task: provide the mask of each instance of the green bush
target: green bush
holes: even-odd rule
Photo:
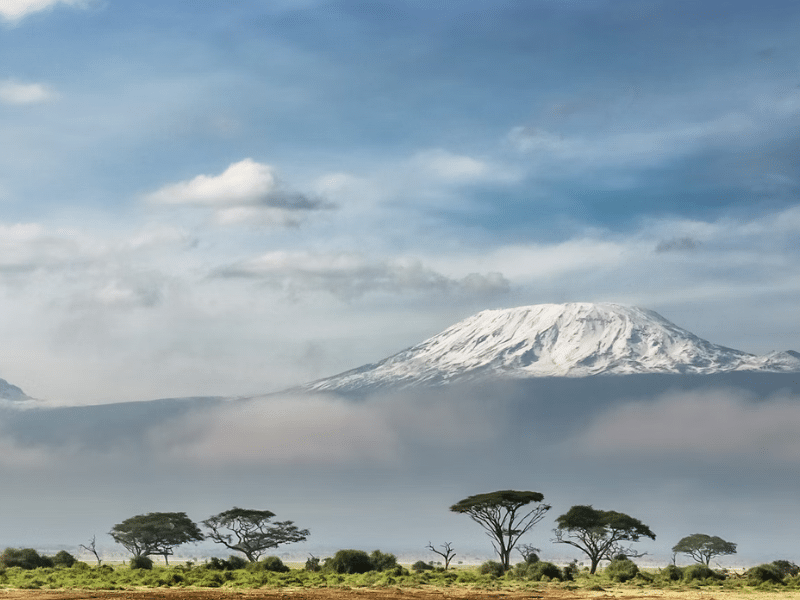
[[[752,585],[756,585],[768,582],[777,583],[783,583],[784,576],[777,567],[772,564],[762,564],[747,570],[745,574],[748,584]]]
[[[435,569],[433,566],[421,560],[420,560],[411,565],[411,570],[415,572],[431,571]]]
[[[0,566],[5,567],[19,567],[26,570],[30,570],[42,567],[53,567],[53,561],[48,557],[40,555],[35,549],[27,548],[22,549],[12,548],[6,548],[0,556]]]
[[[290,568],[284,564],[280,558],[276,556],[269,556],[259,561],[258,565],[266,571],[281,573],[289,572]]]
[[[639,572],[638,566],[626,557],[618,557],[613,559],[605,570],[605,574],[613,581],[622,583],[634,579]]]
[[[660,571],[659,575],[659,579],[666,581],[680,581],[683,577],[683,570],[672,563],[665,568]]]
[[[393,569],[397,566],[397,559],[395,555],[390,553],[386,555],[379,550],[374,550],[370,555],[369,559],[372,565],[372,570],[379,571],[385,571]]]
[[[324,564],[325,568],[340,574],[344,574],[365,573],[374,569],[369,555],[365,551],[350,549],[338,550],[332,558],[327,558]]]
[[[75,557],[65,550],[60,550],[52,559],[53,565],[57,567],[64,567],[69,568],[73,566],[77,561]]]
[[[794,563],[790,561],[784,560],[776,560],[770,564],[784,577],[794,577],[800,574],[800,567]]]
[[[684,568],[683,571],[683,581],[688,583],[694,581],[703,581],[709,579],[721,579],[721,577],[706,565],[698,563]]]
[[[490,560],[480,565],[479,569],[479,573],[483,575],[493,575],[499,577],[503,576],[504,572],[504,568],[502,564],[496,561]]]
[[[150,557],[146,556],[135,556],[131,558],[129,565],[130,569],[148,570],[152,570],[153,566],[153,561]]]
[[[307,560],[304,567],[306,571],[311,572],[318,572],[321,570],[320,559],[311,555]]]

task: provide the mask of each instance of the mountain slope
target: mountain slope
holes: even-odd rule
[[[777,352],[759,356],[713,344],[679,327],[652,311],[640,308],[613,304],[569,303],[536,305],[509,309],[483,311],[456,324],[430,339],[379,362],[307,384],[304,389],[314,391],[349,391],[421,385],[433,385],[492,377],[579,377],[602,374],[667,373],[707,374],[740,371],[789,372],[800,371],[800,356],[795,352]]]
[[[0,400],[6,400],[14,402],[20,402],[31,399],[18,387],[11,384],[4,379],[0,379]]]

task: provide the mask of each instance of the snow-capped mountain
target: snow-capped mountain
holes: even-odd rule
[[[653,311],[636,307],[605,303],[568,303],[535,305],[509,309],[483,311],[452,326],[432,338],[381,361],[307,384],[304,390],[349,392],[387,387],[400,388],[418,385],[434,385],[493,377],[529,378],[536,377],[579,377],[604,374],[614,375],[648,373],[710,374],[737,371],[800,372],[800,353],[789,351],[759,356],[713,344],[677,326]]]

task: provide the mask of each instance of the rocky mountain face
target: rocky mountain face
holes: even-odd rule
[[[455,324],[434,337],[381,361],[304,385],[303,390],[347,392],[462,382],[498,377],[510,378],[567,377],[661,373],[704,375],[739,371],[780,372],[800,372],[800,353],[789,351],[759,356],[713,344],[677,326],[653,311],[641,308],[616,304],[569,303],[536,305],[500,310],[486,310]]]

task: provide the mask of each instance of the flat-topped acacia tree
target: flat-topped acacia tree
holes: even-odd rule
[[[267,510],[257,510],[234,508],[210,517],[202,522],[210,531],[208,537],[214,541],[232,550],[242,552],[250,562],[257,562],[265,551],[286,543],[305,541],[310,532],[306,529],[299,529],[292,521],[270,522],[275,513]]]
[[[622,542],[636,542],[642,537],[648,537],[655,540],[655,534],[640,520],[623,513],[599,510],[587,505],[575,505],[568,512],[556,519],[557,527],[554,531],[556,538],[554,542],[572,545],[585,553],[591,561],[590,573],[594,574],[601,560],[609,560],[620,554],[636,557],[644,554],[636,552],[629,546],[624,546]]]
[[[168,556],[173,554],[174,547],[190,542],[197,542],[204,539],[202,533],[195,523],[189,519],[185,512],[157,512],[131,517],[114,526],[109,533],[112,538],[131,552],[135,558],[144,557],[151,555],[162,555],[168,565]]]
[[[710,560],[716,556],[736,554],[737,543],[728,542],[719,537],[696,533],[682,538],[672,549],[673,553],[682,553],[687,554],[698,562],[709,566]]]
[[[520,537],[542,519],[551,506],[543,503],[544,495],[538,492],[528,491],[502,490],[489,493],[474,495],[460,501],[450,507],[451,511],[468,515],[485,529],[499,557],[504,569],[510,569],[510,554]]]

